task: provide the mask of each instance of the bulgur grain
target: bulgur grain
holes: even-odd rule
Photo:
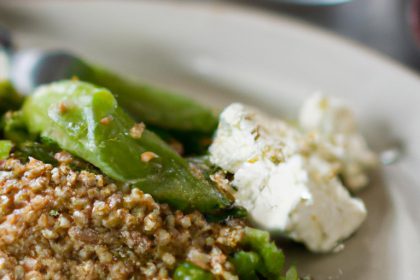
[[[168,205],[156,203],[152,197],[138,189],[121,188],[104,176],[86,171],[77,172],[71,169],[72,157],[68,153],[62,152],[54,155],[60,164],[57,168],[31,158],[26,165],[13,158],[0,162],[0,279],[171,279],[171,275],[177,264],[187,260],[216,274],[219,279],[235,279],[233,267],[228,261],[227,254],[236,248],[243,235],[244,224],[239,220],[230,220],[224,224],[207,222],[199,211],[188,214],[172,210]]]

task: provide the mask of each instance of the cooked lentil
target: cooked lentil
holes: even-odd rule
[[[60,152],[55,157],[61,164],[55,167],[32,158],[25,164],[13,158],[0,162],[0,279],[170,279],[173,270],[179,262],[186,260],[212,272],[220,279],[237,279],[226,255],[238,247],[243,235],[244,224],[239,220],[230,220],[223,224],[207,222],[199,212],[195,212],[187,214],[172,210],[168,205],[156,203],[151,196],[139,190],[119,186],[104,176],[86,171],[77,172],[70,168],[71,157],[68,153]]]

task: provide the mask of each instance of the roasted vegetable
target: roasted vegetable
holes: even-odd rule
[[[257,273],[258,269],[262,266],[260,257],[257,253],[253,252],[250,252],[240,251],[236,253],[232,259],[232,262],[240,279],[247,280],[258,280],[258,276]]]
[[[270,237],[268,232],[248,227],[245,229],[245,234],[241,245],[249,251],[240,251],[234,254],[232,261],[239,276],[244,279],[259,279],[259,277],[263,277],[265,279],[279,279],[284,265],[284,256],[281,250],[277,248],[274,242],[270,241]]]
[[[176,269],[174,273],[173,278],[175,280],[212,280],[213,278],[211,273],[204,270],[199,267],[187,262],[180,264]]]
[[[299,280],[298,272],[297,271],[295,267],[291,267],[287,272],[285,276],[286,277],[282,277],[281,280]]]
[[[149,130],[153,131],[160,136],[163,140],[171,145],[174,144],[179,144],[181,149],[182,155],[187,156],[200,156],[206,154],[210,145],[212,141],[212,131],[207,133],[192,131],[178,131],[171,129],[166,129],[160,128],[156,126],[148,125]]]
[[[0,82],[0,115],[1,115],[10,110],[14,110],[19,109],[23,102],[23,97],[16,92],[11,83],[7,80],[3,80],[1,81]]]
[[[165,202],[179,209],[197,209],[205,213],[213,213],[230,206],[231,202],[211,184],[203,178],[193,175],[186,161],[156,135],[133,121],[119,106],[111,92],[84,82],[72,81],[63,81],[39,88],[32,96],[27,98],[22,110],[25,122],[31,134],[38,134],[54,141],[62,148],[89,162],[98,168],[105,174],[114,179],[137,187],[150,194],[160,202]]]
[[[131,115],[137,119],[163,128],[182,131],[189,131],[210,133],[214,131],[218,121],[216,116],[212,111],[190,99],[169,92],[144,85],[138,85],[124,79],[102,68],[92,66],[92,83],[108,88],[115,93],[119,104]]]
[[[10,110],[14,110],[18,109],[21,105],[23,101],[23,96],[17,93],[12,84],[9,80],[10,78],[10,58],[11,44],[10,35],[8,31],[4,29],[0,26],[0,115],[1,115]]]
[[[30,156],[46,163],[56,164],[57,162],[54,157],[54,154],[60,150],[57,145],[47,139],[35,139],[36,137],[30,134],[23,119],[23,115],[21,111],[9,111],[1,118],[0,123],[1,133],[2,137],[14,143],[13,154],[14,156],[23,162],[27,161]]]
[[[33,140],[33,137],[29,133],[25,124],[22,117],[22,112],[18,111],[9,111],[5,114],[4,114],[0,121],[0,125],[2,132],[3,137],[16,143],[22,143],[29,140]]]
[[[8,157],[11,150],[13,146],[12,142],[8,140],[0,140],[0,160],[3,160],[7,158]]]
[[[32,157],[45,163],[53,164],[54,165],[58,164],[57,160],[54,157],[55,154],[61,150],[53,143],[41,143],[33,141],[24,141],[26,142],[17,143],[13,153],[14,157],[24,162],[28,161],[29,157]]]
[[[37,86],[55,81],[76,77],[84,81],[108,88],[115,95],[120,106],[125,110],[135,119],[154,126],[175,131],[186,131],[210,134],[215,130],[218,121],[216,115],[209,109],[188,98],[177,95],[167,91],[154,88],[150,86],[134,83],[119,76],[103,68],[92,65],[77,57],[64,52],[43,52],[22,52],[15,55],[12,64],[12,77],[17,86],[29,95]]]

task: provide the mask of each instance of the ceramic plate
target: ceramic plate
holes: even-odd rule
[[[309,253],[299,246],[287,246],[286,253],[288,261],[297,265],[300,271],[317,279],[414,279],[420,278],[420,178],[420,80],[418,76],[389,60],[371,51],[285,17],[230,5],[207,2],[141,2],[86,2],[80,1],[14,2],[0,4],[0,20],[15,32],[16,40],[21,47],[41,47],[70,49],[98,63],[111,67],[128,76],[178,91],[216,107],[221,107],[233,101],[241,101],[258,106],[277,116],[294,117],[302,99],[317,90],[346,99],[355,111],[372,147],[378,152],[396,148],[402,152],[396,163],[382,167],[373,177],[371,186],[360,194],[367,205],[369,217],[357,234],[345,243],[345,249],[334,254],[319,255]]]

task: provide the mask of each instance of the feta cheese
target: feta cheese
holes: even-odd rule
[[[358,229],[366,217],[367,212],[363,202],[360,199],[352,198],[347,190],[343,186],[338,178],[333,174],[329,164],[319,157],[315,156],[306,161],[307,166],[301,166],[302,169],[307,171],[308,175],[306,181],[302,182],[306,186],[311,198],[306,200],[302,199],[289,214],[289,220],[285,232],[292,238],[297,241],[303,242],[310,250],[317,252],[327,252],[333,250],[343,240],[349,237],[354,231]]]
[[[352,112],[342,101],[336,98],[327,97],[320,94],[316,94],[307,100],[302,107],[300,114],[300,125],[306,133],[311,133],[314,138],[319,152],[333,164],[336,164],[339,168],[338,172],[342,175],[345,185],[352,191],[356,191],[366,186],[369,180],[366,171],[377,165],[377,159],[374,153],[369,149],[365,140],[362,135],[358,132],[356,122]]]
[[[310,145],[312,137],[302,132],[297,128],[281,120],[271,118],[252,108],[237,103],[229,106],[222,112],[214,141],[210,147],[210,159],[212,163],[233,174],[232,184],[237,190],[235,196],[237,204],[244,207],[248,210],[251,219],[257,226],[274,231],[280,231],[295,240],[304,243],[310,250],[318,252],[330,251],[357,229],[366,217],[366,210],[362,201],[352,198],[337,177],[337,166],[327,161]]]

